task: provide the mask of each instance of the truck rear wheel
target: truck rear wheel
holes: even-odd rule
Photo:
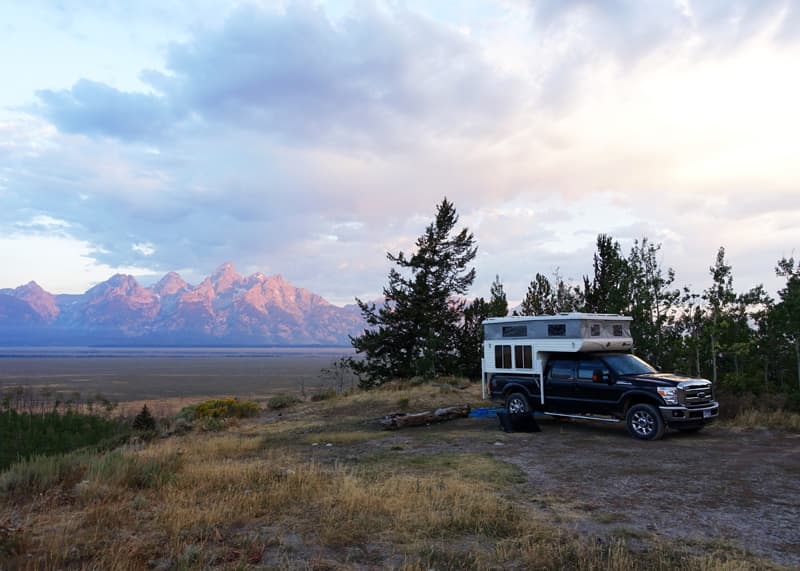
[[[513,392],[506,399],[506,406],[507,412],[511,415],[525,414],[531,411],[527,397],[521,393],[517,392]]]
[[[660,413],[656,407],[652,405],[644,403],[632,405],[628,410],[626,416],[626,425],[628,430],[631,435],[637,438],[647,440],[658,440],[663,436],[665,429],[665,425]]]

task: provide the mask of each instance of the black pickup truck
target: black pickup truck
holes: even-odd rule
[[[543,385],[540,375],[522,375],[511,372],[493,375],[487,387],[491,398],[505,402],[508,414],[514,415],[540,411],[549,415],[612,422],[625,421],[630,434],[636,438],[654,440],[661,438],[668,427],[684,431],[697,431],[718,417],[719,410],[710,381],[660,372],[641,359],[629,353],[599,353],[550,353],[544,368]]]

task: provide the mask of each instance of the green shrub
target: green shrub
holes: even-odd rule
[[[130,432],[130,425],[122,420],[95,415],[82,414],[70,411],[63,413],[51,411],[43,414],[27,412],[20,413],[13,410],[0,412],[0,471],[13,463],[33,456],[62,454],[88,446],[95,446],[101,449],[105,449],[115,446],[125,439]]]
[[[277,410],[286,408],[298,403],[300,400],[299,398],[293,395],[285,394],[278,394],[269,399],[268,403],[268,407],[273,410]]]
[[[36,494],[58,485],[68,486],[73,485],[82,479],[88,460],[86,452],[53,455],[49,456],[37,455],[13,464],[8,470],[0,474],[0,492],[30,495]]]
[[[203,419],[245,418],[254,416],[258,414],[258,406],[255,402],[249,401],[239,401],[237,398],[229,397],[221,399],[211,399],[203,402],[197,405],[195,411],[196,418]]]
[[[190,405],[181,409],[177,414],[175,418],[177,420],[182,420],[191,423],[196,419],[197,415],[197,405]]]

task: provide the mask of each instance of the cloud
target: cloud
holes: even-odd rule
[[[140,75],[157,93],[128,93],[84,78],[68,90],[38,92],[42,113],[64,132],[109,136],[130,141],[160,139],[191,115],[220,129],[241,128],[256,130],[296,144],[346,144],[359,147],[414,144],[425,133],[447,132],[451,136],[490,130],[516,99],[515,81],[493,67],[478,46],[458,30],[399,7],[381,7],[367,3],[334,23],[322,8],[305,2],[291,2],[283,9],[269,10],[246,5],[232,12],[220,28],[205,28],[187,41],[170,44],[164,71],[146,70]]]
[[[156,251],[154,244],[150,243],[136,243],[131,246],[132,250],[141,254],[145,256],[152,256]]]
[[[184,268],[191,282],[228,259],[243,267],[278,273],[339,303],[378,295],[388,270],[385,252],[409,251],[444,195],[451,199],[479,241],[477,294],[486,295],[494,274],[500,274],[512,299],[521,298],[533,274],[558,268],[574,280],[589,272],[596,233],[608,232],[625,244],[644,235],[665,243],[664,255],[677,270],[679,280],[702,284],[717,247],[726,241],[752,256],[735,262],[749,272],[740,277],[744,287],[770,271],[782,245],[800,244],[795,196],[800,179],[793,136],[800,128],[796,108],[800,83],[792,72],[800,51],[785,34],[796,11],[778,1],[759,11],[748,2],[737,12],[726,3],[616,2],[609,3],[537,2],[515,27],[484,28],[481,21],[442,21],[394,4],[365,3],[341,16],[311,2],[236,8],[224,19],[177,35],[143,77],[149,92],[124,91],[86,78],[67,89],[40,92],[39,116],[0,123],[0,231],[18,230],[17,222],[59,220],[70,227],[37,226],[36,232],[72,237],[102,267],[136,267],[161,272]]]
[[[107,85],[82,78],[71,89],[58,91],[44,90],[36,92],[42,103],[41,113],[63,132],[115,137],[125,140],[134,141],[163,137],[182,116],[181,112],[172,109],[162,97],[150,94],[122,92]]]

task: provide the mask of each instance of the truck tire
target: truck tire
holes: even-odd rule
[[[531,410],[527,397],[523,394],[519,392],[512,392],[506,399],[506,409],[509,415],[525,414],[530,412]]]
[[[647,440],[657,440],[661,438],[665,431],[665,424],[658,409],[652,405],[644,403],[640,403],[632,406],[628,409],[626,416],[626,425],[629,433],[636,438]]]

